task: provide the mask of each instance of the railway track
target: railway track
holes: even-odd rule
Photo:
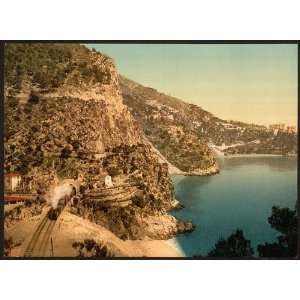
[[[46,254],[48,250],[49,252],[50,246],[49,244],[53,228],[56,222],[55,220],[51,220],[48,218],[48,214],[46,214],[46,215],[42,220],[32,236],[31,240],[30,240],[24,253],[25,258],[26,257],[37,257],[50,256]]]

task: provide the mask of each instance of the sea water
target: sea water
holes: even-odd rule
[[[193,176],[172,176],[176,197],[186,208],[171,213],[179,219],[192,221],[196,228],[192,233],[181,234],[176,237],[175,243],[187,256],[206,255],[220,238],[226,238],[238,228],[243,230],[245,237],[251,241],[252,248],[256,250],[257,244],[275,241],[279,233],[270,226],[267,219],[271,214],[272,206],[288,207],[294,210],[297,198],[297,159],[292,157],[225,157],[219,161],[221,172],[217,175],[205,177]]]

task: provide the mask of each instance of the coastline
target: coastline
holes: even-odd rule
[[[182,248],[179,244],[175,236],[174,238],[166,240],[165,243],[176,251],[176,253],[178,253],[181,255],[178,257],[186,257],[186,256]]]
[[[225,158],[243,157],[297,157],[297,154],[288,155],[284,156],[286,155],[276,154],[257,154],[254,153],[250,154],[225,154],[224,157]]]
[[[182,251],[167,241],[163,240],[139,240],[131,241],[133,240],[129,241],[124,242],[128,247],[129,254],[132,250],[133,252],[134,253],[130,256],[133,257],[167,257],[171,258],[176,257],[184,257],[184,255]]]
[[[169,173],[171,176],[175,175],[192,176],[209,176],[217,174],[221,171],[220,170],[217,166],[213,166],[213,167],[207,169],[194,171],[188,172],[181,171],[179,170],[173,171],[169,169]]]
[[[225,158],[248,158],[271,157],[280,157],[293,158],[297,158],[297,154],[287,155],[286,156],[279,154],[258,154],[254,153],[248,154],[228,154],[220,155],[220,153],[216,153],[217,158],[221,159],[221,160]],[[197,171],[189,172],[184,172],[180,170],[172,171],[169,167],[169,172],[170,176],[178,175],[187,176],[209,176],[217,174],[220,172],[220,168],[217,166],[215,166],[210,168],[196,172]],[[172,247],[178,254],[179,252],[181,257],[186,257],[186,255],[177,240],[176,236],[172,238],[165,241],[168,245]],[[182,208],[180,203],[176,198],[176,202],[174,204],[174,209],[180,209]]]

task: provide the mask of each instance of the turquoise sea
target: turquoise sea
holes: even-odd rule
[[[251,240],[252,247],[256,249],[257,244],[275,241],[278,232],[272,229],[268,222],[268,218],[271,214],[271,210],[274,205],[285,207],[294,208],[297,198],[297,159],[292,157],[230,157],[219,159],[221,172],[217,175],[205,177],[191,176],[172,176],[175,189],[176,198],[186,207],[171,213],[180,219],[192,221],[196,226],[195,232],[178,235],[175,242],[187,256],[199,255],[206,255],[221,237],[227,238],[237,228],[242,229],[246,238]]]

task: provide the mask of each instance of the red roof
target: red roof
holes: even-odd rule
[[[21,174],[19,173],[14,172],[10,173],[6,173],[5,175],[6,177],[10,177],[21,176]]]
[[[11,202],[26,201],[30,200],[34,200],[34,196],[32,195],[19,195],[15,194],[17,195],[4,195],[4,199],[6,203]]]

